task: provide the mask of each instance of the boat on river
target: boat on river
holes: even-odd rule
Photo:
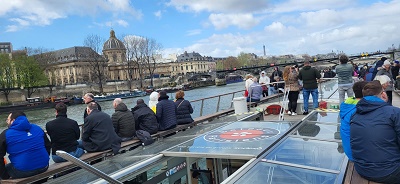
[[[106,101],[113,100],[116,98],[126,99],[127,98],[142,97],[147,95],[148,94],[144,91],[138,90],[139,89],[135,89],[132,91],[128,91],[112,93],[108,93],[105,95],[96,95],[94,96],[94,100],[98,101],[98,102],[102,101]]]

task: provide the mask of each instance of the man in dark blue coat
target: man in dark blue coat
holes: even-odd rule
[[[49,161],[49,157],[51,145],[49,140],[43,130],[38,126],[29,122],[26,116],[23,112],[18,111],[10,113],[6,121],[8,125],[8,129],[4,130],[0,135],[0,157],[3,158],[8,152],[8,156],[11,162],[6,165],[3,161],[0,161],[0,171],[1,179],[7,179],[10,177],[13,179],[28,177],[44,172],[48,169]]]
[[[159,97],[158,101],[156,108],[156,114],[159,125],[159,129],[160,131],[175,128],[177,125],[176,112],[177,110],[175,105],[173,101],[169,100],[169,97],[164,90],[159,92]]]
[[[113,126],[112,121],[109,115],[97,109],[98,107],[95,102],[90,102],[87,107],[87,111],[88,115],[85,119],[83,128],[82,143],[84,149],[89,152],[106,151],[104,150],[112,149],[114,154],[118,154],[121,144],[121,139],[116,133]]]
[[[137,101],[137,105],[133,108],[131,110],[133,114],[135,121],[136,130],[143,130],[149,132],[150,134],[154,134],[157,133],[158,129],[158,123],[157,118],[153,110],[152,110],[145,104],[143,99],[138,99]]]
[[[350,142],[354,163],[355,169],[361,176],[369,180],[381,183],[398,183],[400,179],[400,108],[394,107],[387,103],[388,98],[379,81],[372,81],[365,85],[362,92],[364,97],[356,104],[356,112],[353,116],[350,123]]]
[[[378,69],[380,66],[381,68],[385,60],[387,60],[387,59],[386,57],[382,57],[381,60],[377,61],[375,65],[374,69],[372,73],[372,79],[373,81],[378,71]]]

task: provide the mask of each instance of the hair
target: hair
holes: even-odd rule
[[[256,77],[254,77],[252,78],[253,82],[258,82],[258,78]]]
[[[289,77],[290,70],[291,66],[287,66],[284,68],[283,75],[283,79],[284,81],[288,81]]]
[[[19,117],[20,116],[25,116],[26,118],[26,114],[21,111],[14,111],[9,113],[11,114],[10,118],[12,120],[13,120]]]
[[[282,79],[278,76],[274,76],[274,80],[278,81],[278,80]]]
[[[91,110],[97,109],[96,110],[98,109],[98,105],[94,102],[89,102],[91,103],[88,103],[87,107],[90,111]]]
[[[166,91],[163,90],[159,92],[159,95],[162,96],[166,96],[167,95]]]
[[[354,92],[355,96],[355,98],[361,98],[363,97],[363,93],[362,92],[365,85],[369,83],[366,81],[359,81],[355,83],[354,84],[352,88]]]
[[[373,79],[379,81],[381,85],[386,84],[386,83],[391,82],[390,76],[389,78],[387,75],[379,75],[377,76]]]
[[[310,61],[306,61],[305,60],[304,65],[310,65]]]
[[[341,64],[345,64],[349,61],[348,57],[344,54],[342,55],[340,55],[339,58]]]
[[[94,95],[91,93],[86,93],[85,96],[88,97],[89,97],[94,100]]]
[[[55,109],[57,113],[62,113],[66,114],[67,112],[67,106],[63,103],[58,103],[57,105],[56,103]]]
[[[183,90],[180,90],[176,92],[175,97],[177,99],[185,97],[183,96],[185,95]]]
[[[122,103],[122,99],[120,98],[116,98],[116,100],[115,98],[113,102],[115,103],[115,107],[116,106]]]
[[[144,102],[144,100],[142,99],[138,99],[136,103],[139,104],[143,104]]]
[[[367,96],[376,96],[380,94],[383,90],[382,86],[379,81],[375,80],[373,81],[372,81],[365,85],[362,91],[364,97]]]
[[[254,78],[253,77],[251,74],[247,74],[245,78],[246,80],[250,78]]]

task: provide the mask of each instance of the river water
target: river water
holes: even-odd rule
[[[212,86],[194,89],[193,90],[185,91],[185,99],[190,101],[209,97],[237,91],[244,90],[244,81],[239,83],[235,83],[222,86]],[[29,121],[42,127],[43,129],[47,122],[55,118],[55,109],[43,109],[41,110],[34,110],[25,112]],[[69,106],[67,112],[68,117],[75,120],[80,124],[84,123],[83,122],[83,116],[84,110],[87,106],[84,104]],[[203,115],[211,114],[216,112],[217,106],[218,98],[213,98],[211,99],[204,100]],[[227,109],[231,107],[232,95],[221,96],[219,110]],[[104,101],[99,103],[103,111],[110,115],[115,112],[112,106],[112,101]],[[136,99],[143,98],[146,104],[148,104],[149,96],[141,97],[133,98],[123,99],[123,101],[129,108],[133,108],[136,104]],[[193,102],[192,104],[194,111],[192,115],[193,118],[200,117],[201,101]],[[0,130],[2,131],[7,127],[5,121],[8,115],[9,114],[0,114],[0,120],[3,120],[3,123],[0,123]],[[235,93],[235,97],[242,96],[243,92]],[[169,96],[174,98],[175,94],[170,92]]]

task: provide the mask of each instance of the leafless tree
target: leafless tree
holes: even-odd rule
[[[148,71],[150,78],[152,87],[153,85],[153,78],[154,72],[156,68],[156,60],[161,54],[162,49],[162,45],[155,40],[156,39],[148,38],[144,38],[142,47],[143,55],[142,64],[145,70]]]
[[[106,80],[107,62],[107,60],[100,55],[100,54],[102,50],[102,46],[105,41],[104,39],[97,35],[93,34],[91,34],[86,37],[84,41],[84,46],[89,47],[93,50],[86,53],[83,53],[84,57],[87,57],[90,67],[90,71],[89,71],[92,77],[92,82],[94,82],[98,84],[100,93],[103,93],[103,84]]]
[[[130,90],[132,86],[132,82],[133,78],[137,79],[137,77],[139,78],[140,82],[140,86],[142,89],[143,85],[142,68],[140,64],[140,61],[142,57],[142,53],[141,50],[140,50],[143,38],[136,36],[128,35],[124,35],[122,40],[124,44],[126,49],[127,71],[129,77],[128,78],[128,85]],[[135,72],[134,72],[136,68],[136,75],[134,76]]]

